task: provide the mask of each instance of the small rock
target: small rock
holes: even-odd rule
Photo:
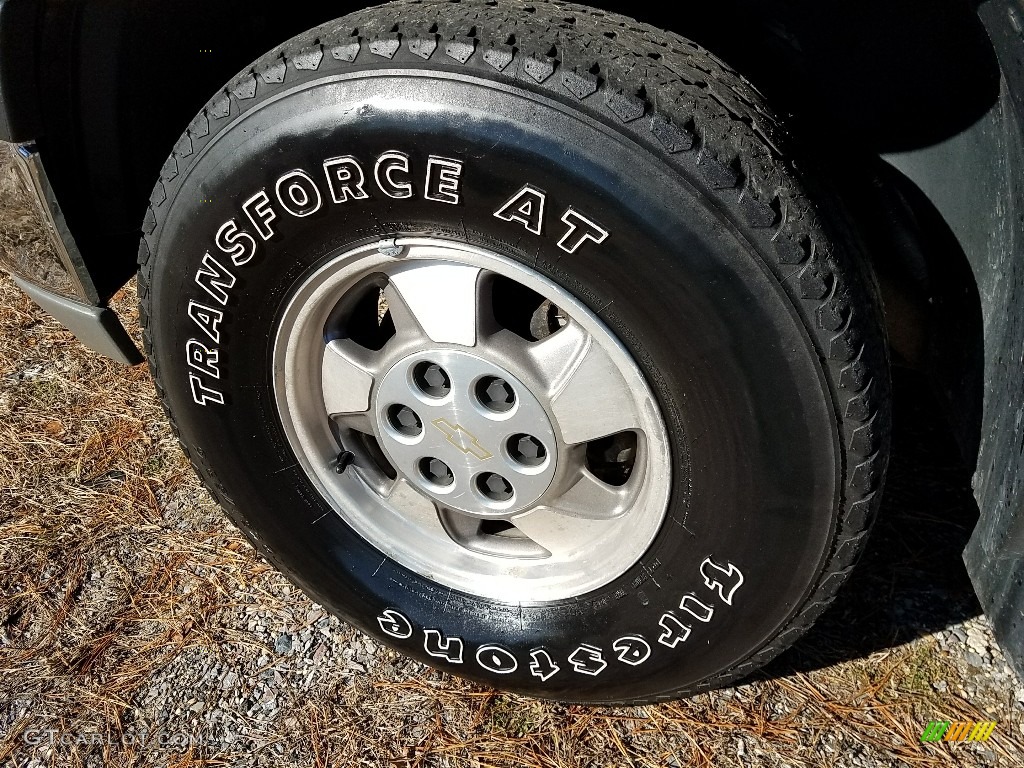
[[[967,631],[967,645],[978,654],[983,654],[987,651],[988,645],[987,639],[980,630],[973,627]]]
[[[976,653],[972,651],[969,651],[963,656],[969,665],[980,668],[984,666],[984,659]]]
[[[282,633],[278,635],[275,644],[275,651],[279,654],[286,654],[292,649],[292,636],[286,633]]]
[[[312,662],[316,665],[320,664],[327,650],[325,643],[320,643],[317,647],[312,659]]]

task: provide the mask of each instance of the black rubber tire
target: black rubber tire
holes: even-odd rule
[[[535,696],[585,702],[647,702],[700,691],[743,677],[790,645],[830,604],[863,545],[883,484],[889,434],[889,365],[873,283],[852,227],[818,159],[804,156],[749,83],[690,41],[619,16],[557,2],[427,2],[396,2],[323,25],[268,53],[212,99],[178,142],[153,193],[140,250],[140,293],[150,367],[169,416],[198,472],[223,507],[266,557],[327,608],[402,652],[464,677]],[[507,604],[453,592],[399,566],[354,533],[319,497],[288,449],[272,398],[270,348],[276,318],[298,278],[340,246],[420,232],[478,244],[522,261],[576,294],[619,336],[647,375],[672,434],[673,486],[668,519],[646,556],[622,577],[580,598],[537,605]],[[326,205],[315,217],[290,217],[273,196],[274,180],[296,168],[315,174],[325,158],[351,154],[366,163],[389,148],[409,153],[416,196],[394,201],[368,183],[369,199]],[[255,258],[235,265],[214,236],[228,219],[255,235],[240,206],[262,187],[272,196],[274,237],[257,242]],[[424,200],[421,169],[432,151],[465,163],[458,206]],[[549,215],[540,236],[492,214],[526,182],[546,192]],[[600,246],[589,241],[571,255],[558,247],[562,213],[571,205],[612,233]],[[425,628],[463,640],[464,663],[449,663],[424,652]],[[188,366],[184,346],[193,337],[216,349],[217,379]],[[215,345],[188,315],[192,299],[222,311]],[[206,253],[224,268],[222,304],[196,282]],[[388,617],[412,632],[382,633]],[[510,659],[517,669],[507,674],[487,669]]]

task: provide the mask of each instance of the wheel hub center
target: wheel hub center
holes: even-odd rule
[[[505,517],[536,505],[551,483],[556,471],[557,447],[554,430],[542,403],[517,375],[481,357],[451,348],[415,352],[393,365],[382,378],[374,396],[373,411],[380,445],[398,472],[413,485],[443,505],[478,517]]]

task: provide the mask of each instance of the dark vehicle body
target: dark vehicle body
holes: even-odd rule
[[[982,517],[964,555],[979,595],[1005,650],[1024,673],[1024,317],[1024,0],[828,3],[790,0],[660,3],[589,0],[592,6],[629,15],[693,39],[727,61],[789,117],[789,129],[827,155],[867,242],[882,293],[894,362],[927,371],[967,460],[976,469],[974,489]],[[137,272],[137,250],[151,189],[179,135],[213,92],[264,51],[294,34],[364,6],[366,0],[282,5],[256,0],[138,0],[0,0],[0,189],[6,205],[22,205],[24,229],[0,234],[0,264],[43,306],[93,348],[130,364],[143,359],[105,302]]]

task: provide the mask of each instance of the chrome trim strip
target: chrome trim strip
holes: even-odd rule
[[[34,143],[14,145],[5,143],[0,146],[0,189],[3,193],[3,209],[0,213],[0,264],[14,274],[45,289],[94,305],[100,305],[101,299],[68,226],[44,167],[39,153]]]

